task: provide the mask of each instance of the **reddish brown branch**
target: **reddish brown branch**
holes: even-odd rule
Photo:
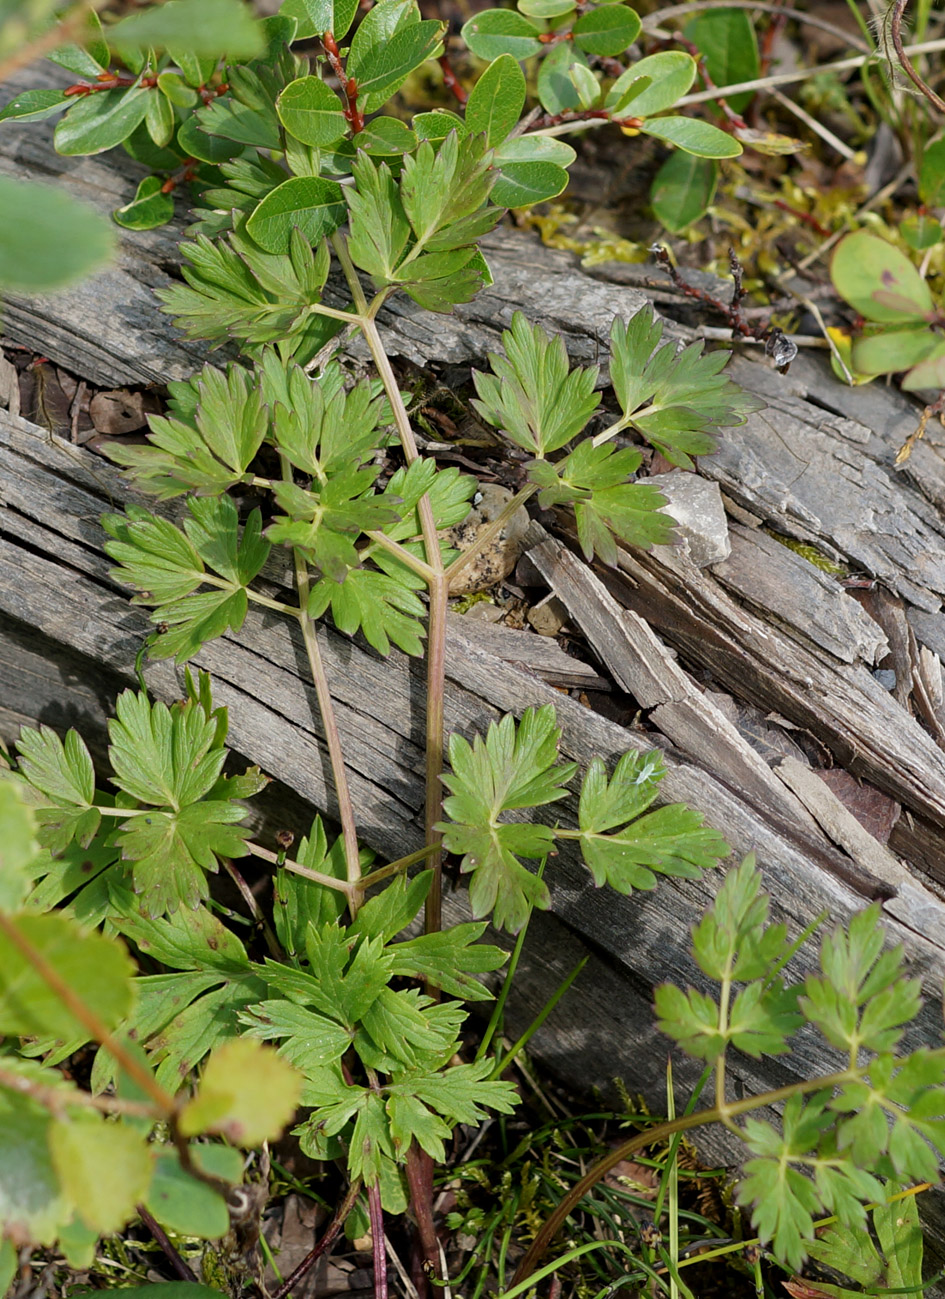
[[[905,53],[901,34],[901,30],[904,13],[908,0],[895,0],[891,14],[889,27],[891,39],[899,62],[906,74],[923,95],[941,112],[945,114],[945,102],[920,76]]]

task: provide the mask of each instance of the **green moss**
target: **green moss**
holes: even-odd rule
[[[848,566],[829,559],[814,546],[801,542],[768,528],[763,528],[764,532],[785,547],[799,555],[821,571],[837,577],[849,576],[850,570]]]

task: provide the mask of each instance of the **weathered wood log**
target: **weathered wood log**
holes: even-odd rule
[[[903,941],[930,994],[911,1041],[939,1042],[945,951],[945,909],[927,876],[945,877],[945,755],[926,728],[871,675],[885,635],[835,582],[761,532],[757,524],[807,542],[889,586],[925,652],[945,652],[944,459],[932,439],[918,445],[903,470],[893,468],[895,451],[916,423],[917,408],[892,388],[845,389],[819,357],[801,356],[787,378],[746,357],[733,363],[734,376],[769,405],[725,438],[699,470],[719,481],[736,517],[732,557],[712,570],[698,570],[672,549],[622,556],[619,571],[589,570],[557,539],[531,559],[585,630],[598,662],[647,714],[648,731],[619,726],[550,684],[574,685],[597,665],[571,669],[545,659],[530,672],[520,637],[506,648],[457,619],[450,621],[446,725],[466,733],[532,704],[555,703],[563,730],[562,751],[579,762],[659,746],[669,767],[662,794],[700,806],[738,852],[756,851],[772,889],[775,915],[796,932],[823,910],[840,922],[877,894],[892,938]],[[100,732],[116,690],[133,684],[132,663],[149,624],[110,576],[98,515],[134,498],[110,465],[0,410],[0,723],[8,740],[19,723],[40,720]],[[607,1089],[614,1075],[659,1098],[666,1048],[653,1029],[649,990],[660,980],[699,981],[687,954],[689,928],[712,895],[716,881],[661,881],[655,893],[625,899],[593,888],[583,868],[565,851],[551,869],[555,914],[536,917],[511,1016],[512,1029],[528,1021],[580,954],[592,956],[574,991],[536,1038],[535,1049],[570,1083]],[[648,297],[596,268],[594,278],[522,233],[503,229],[488,241],[496,284],[452,317],[431,317],[409,302],[391,305],[382,322],[391,354],[436,367],[481,361],[517,308],[564,335],[573,360],[605,362],[611,318],[638,310]],[[175,337],[149,291],[173,274],[181,224],[124,239],[119,264],[68,293],[5,305],[4,331],[92,381],[108,384],[163,381],[190,373],[208,353]],[[363,841],[389,857],[410,851],[421,842],[424,680],[417,664],[394,652],[387,660],[326,626],[318,632],[335,698]],[[293,628],[252,611],[239,638],[225,637],[204,648],[195,663],[213,673],[216,698],[230,708],[232,746],[314,807],[335,811],[315,702]],[[836,759],[907,809],[883,852],[852,831],[835,796],[811,773],[787,763],[776,771],[750,755],[751,738],[701,689],[706,672],[714,684],[813,734]],[[62,160],[51,150],[49,124],[22,126],[0,125],[0,170],[57,182],[107,209],[129,197],[140,169],[122,155]],[[737,1062],[732,1080],[746,1091],[765,1089],[835,1065],[832,1053],[810,1036],[786,1059]],[[147,667],[148,685],[160,699],[179,695],[178,676],[166,662]],[[736,1157],[727,1138],[706,1138],[702,1147],[727,1159]],[[812,956],[802,951],[794,968],[810,969]],[[31,70],[21,84],[41,84]]]

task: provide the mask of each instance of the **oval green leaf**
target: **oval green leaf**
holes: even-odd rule
[[[596,107],[600,100],[601,94],[600,84],[590,68],[578,63],[573,63],[569,70],[569,76],[577,91],[581,108],[588,109]]]
[[[566,168],[572,165],[577,155],[574,148],[559,138],[526,134],[506,141],[495,153],[495,162],[503,171],[505,162],[525,162],[532,161],[551,162]]]
[[[945,389],[945,341],[940,340],[936,349],[932,354],[910,371],[902,381],[902,387],[909,391],[925,389],[940,390]]]
[[[283,16],[295,18],[298,23],[294,39],[299,40],[321,35],[330,30],[338,41],[348,32],[358,8],[358,0],[325,0],[284,0],[279,12]]]
[[[0,120],[19,120],[23,121],[40,120],[56,114],[75,103],[74,97],[67,97],[58,89],[45,88],[25,91],[19,94],[0,111]]]
[[[568,42],[556,46],[547,57],[542,60],[537,77],[537,93],[543,107],[551,114],[557,114],[580,107],[580,94],[571,74],[572,68],[579,64],[587,65],[587,59],[582,50],[573,48]]]
[[[78,102],[57,125],[54,135],[56,152],[66,156],[90,155],[99,153],[116,146],[129,136],[147,115],[149,97],[161,92],[137,86],[127,90],[118,89],[92,93]]]
[[[576,0],[519,0],[517,7],[520,12],[528,17],[541,20],[556,18],[572,12],[576,9]]]
[[[605,103],[615,116],[628,115],[644,117],[666,110],[689,91],[695,79],[697,69],[695,61],[689,54],[681,51],[665,51],[641,59],[620,76],[609,91]],[[646,77],[641,89],[634,92],[634,83]]]
[[[162,193],[162,179],[158,176],[147,176],[140,182],[134,200],[115,210],[112,217],[122,228],[141,230],[154,228],[164,224],[171,220],[174,214],[174,201],[171,193]]]
[[[173,71],[164,71],[157,76],[158,87],[171,103],[177,106],[185,108],[193,107],[198,101],[198,96],[196,90],[188,84],[181,74]]]
[[[524,207],[556,197],[567,187],[568,174],[563,168],[552,162],[510,162],[504,166],[491,192],[490,198],[495,205],[511,208]]]
[[[945,207],[945,139],[941,139],[923,149],[919,171],[919,194],[922,202],[931,207]]]
[[[232,59],[249,59],[261,53],[264,42],[262,29],[254,19],[251,10],[239,0],[167,0],[162,4],[149,6],[122,19],[109,29],[109,41],[123,52],[130,50],[147,51],[185,45],[193,58],[228,56]]]
[[[82,77],[94,78],[109,67],[110,51],[104,37],[98,14],[93,10],[88,10],[81,19],[77,30],[73,28],[77,42],[59,48],[45,56],[51,61]]]
[[[614,57],[623,53],[636,39],[641,29],[641,21],[635,11],[622,4],[616,4],[588,10],[579,17],[572,29],[573,42],[575,46],[591,54]]]
[[[145,1206],[158,1222],[166,1228],[184,1235],[204,1239],[214,1239],[226,1234],[229,1228],[229,1218],[225,1198],[220,1193],[182,1169],[176,1153],[161,1151],[158,1155],[150,1189],[144,1201]],[[191,1151],[216,1149],[211,1146],[204,1147],[192,1146]],[[153,1286],[147,1289],[153,1297]]]
[[[647,119],[641,129],[643,133],[663,140],[689,153],[706,158],[724,158],[737,156],[742,153],[742,146],[728,134],[711,124],[699,119],[677,116],[667,116],[653,119]]]
[[[339,228],[346,218],[347,211],[342,188],[337,182],[315,177],[293,177],[280,184],[263,199],[248,219],[246,225],[247,232],[267,253],[288,253],[292,228],[297,226],[313,246]]]
[[[78,202],[55,187],[16,181],[0,176],[0,289],[39,293],[59,288],[92,272],[108,260],[114,249],[114,237],[106,219],[87,205]]]
[[[509,54],[504,54],[495,59],[479,80],[470,95],[466,105],[465,118],[467,126],[472,134],[486,133],[487,147],[493,148],[502,143],[517,124],[524,106],[526,94],[525,77],[517,61]]]
[[[380,116],[371,120],[362,132],[353,137],[352,143],[356,149],[362,149],[372,156],[385,157],[396,157],[417,148],[418,140],[416,133],[399,119],[387,116]]]
[[[428,140],[435,144],[446,138],[453,130],[457,131],[459,139],[465,139],[469,133],[465,121],[450,110],[436,110],[417,114],[412,120],[413,128],[420,141]]]
[[[713,160],[680,151],[672,154],[663,164],[654,179],[651,189],[651,203],[656,217],[665,228],[675,233],[681,231],[702,217],[713,199],[718,179],[718,166]]]
[[[192,157],[206,163],[215,164],[231,159],[242,152],[244,145],[221,136],[211,135],[200,129],[198,121],[194,115],[184,119],[177,131],[177,145],[185,156]]]
[[[899,323],[916,322],[928,316],[933,310],[933,301],[927,285],[907,257],[889,243],[864,231],[858,231],[843,238],[836,248],[831,263],[831,276],[835,289],[864,318],[881,323]]]
[[[730,85],[752,80],[760,75],[760,65],[755,27],[746,10],[719,8],[696,15],[684,28],[684,37],[695,45],[704,58],[707,71],[716,86]],[[751,91],[729,97],[728,102],[733,109],[740,112],[754,96]]]
[[[277,113],[286,131],[304,144],[319,147],[329,145],[345,135],[346,122],[338,96],[318,76],[305,76],[289,83],[280,94],[276,104]]]
[[[943,237],[942,225],[927,213],[904,219],[899,225],[899,232],[907,244],[915,251],[921,252],[936,245]]]
[[[541,42],[537,39],[542,29],[523,15],[512,10],[488,9],[468,21],[461,30],[462,38],[470,50],[478,57],[490,61],[506,53],[519,60],[538,53],[542,48]]]
[[[409,75],[440,49],[446,25],[436,20],[426,20],[399,27],[387,42],[374,45],[358,62],[349,57],[348,74],[356,79],[358,87],[358,108],[365,113],[370,113],[383,106],[393,93],[401,87]]]
[[[874,375],[900,372],[911,368],[928,357],[941,346],[942,339],[925,326],[918,329],[895,331],[887,331],[855,341],[852,350],[853,364],[860,373]]]

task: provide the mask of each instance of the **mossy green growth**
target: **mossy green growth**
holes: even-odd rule
[[[851,571],[849,566],[831,560],[814,546],[779,533],[768,527],[762,530],[779,543],[808,561],[819,570],[835,577],[848,577]]]

